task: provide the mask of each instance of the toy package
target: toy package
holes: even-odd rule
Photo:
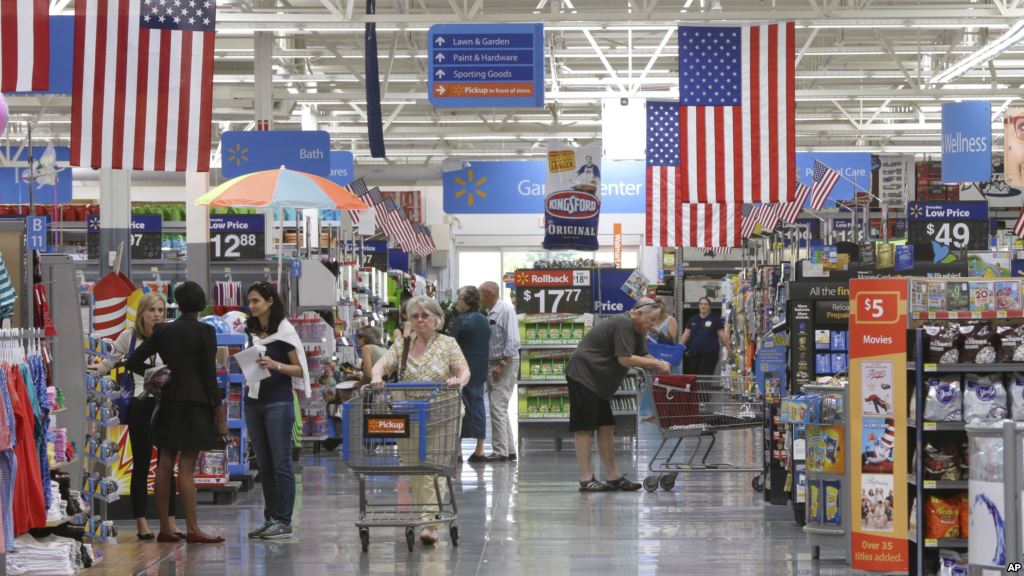
[[[837,526],[841,526],[842,522],[841,507],[842,498],[841,487],[841,482],[837,480],[824,480],[823,487],[825,501],[824,512],[824,525]]]
[[[995,310],[1000,311],[1017,311],[1021,310],[1020,297],[1020,285],[1019,281],[1014,280],[1012,281],[1000,281],[994,282],[993,288],[995,296],[994,303]]]

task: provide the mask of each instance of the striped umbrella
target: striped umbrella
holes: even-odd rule
[[[206,205],[222,207],[276,207],[363,210],[368,206],[346,188],[322,177],[307,173],[290,170],[282,166],[278,169],[247,174],[232,179],[214,188],[196,200],[194,205]]]

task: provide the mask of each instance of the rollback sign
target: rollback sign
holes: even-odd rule
[[[544,249],[569,249],[591,251],[598,249],[598,221],[601,202],[599,194],[601,187],[601,143],[594,143],[575,149],[560,143],[551,143],[548,152],[548,170],[547,193],[545,199],[545,238],[543,244]]]

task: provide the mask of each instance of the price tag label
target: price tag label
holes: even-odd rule
[[[983,202],[912,202],[909,203],[908,242],[915,244],[929,244],[933,242],[944,247],[949,251],[972,250],[987,250],[989,233],[988,210],[987,204]]]
[[[131,256],[132,260],[151,259],[162,259],[162,215],[133,215],[131,222],[130,244]]]
[[[930,538],[926,538],[928,539],[925,539],[925,546],[928,547],[937,547],[938,543],[937,539]]]
[[[927,431],[934,431],[938,428],[937,427],[935,422],[925,422],[923,426],[923,429]]]
[[[857,297],[856,305],[857,322],[861,324],[891,324],[898,321],[900,317],[899,303],[900,304],[899,294],[894,292],[860,292]]]
[[[242,260],[265,260],[265,219],[263,215],[210,215],[211,261]]]
[[[936,488],[936,481],[932,480],[927,480],[923,482],[923,487],[927,489],[932,489]]]
[[[1001,310],[996,312],[997,319],[998,318],[1007,318],[1007,311],[1003,310]]]

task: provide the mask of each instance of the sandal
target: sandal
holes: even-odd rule
[[[431,546],[437,543],[438,539],[439,539],[437,530],[430,528],[422,528],[420,535],[420,540],[423,545]]]
[[[579,492],[603,492],[616,490],[617,489],[597,480],[593,477],[587,481],[579,481]]]

